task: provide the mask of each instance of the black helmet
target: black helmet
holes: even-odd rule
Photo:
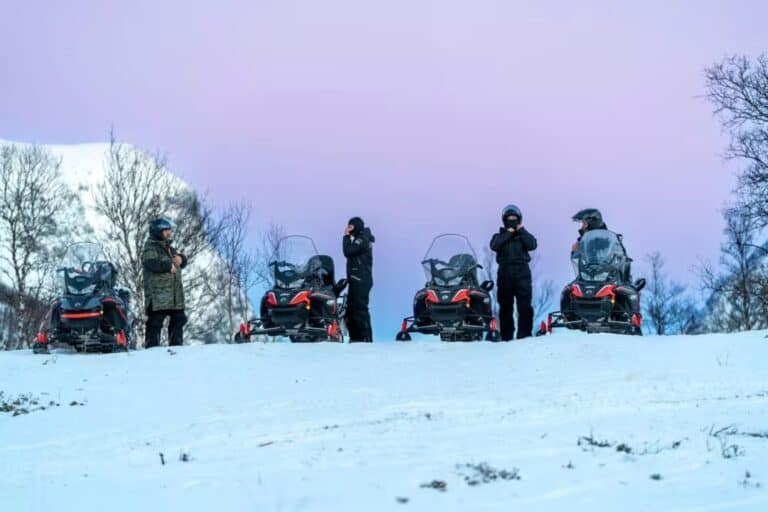
[[[162,239],[161,232],[167,229],[171,230],[175,230],[176,226],[173,221],[165,217],[161,217],[156,219],[151,222],[149,228],[149,232],[150,236],[156,239]]]
[[[504,223],[509,215],[516,215],[521,223],[522,221],[522,212],[519,207],[513,204],[509,204],[503,208],[501,218]]]
[[[353,234],[359,234],[365,229],[365,224],[362,218],[356,216],[351,218],[348,222],[348,225],[352,225],[354,228]]]
[[[572,218],[573,221],[580,222],[586,222],[590,229],[599,229],[604,225],[602,216],[601,212],[597,209],[593,208],[589,208],[578,211]]]

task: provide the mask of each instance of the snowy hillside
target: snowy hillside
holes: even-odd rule
[[[487,510],[768,511],[768,340],[765,332],[695,337],[630,337],[566,334],[507,344],[384,343],[369,345],[301,345],[279,344],[214,345],[88,356],[65,353],[34,357],[28,350],[0,354],[0,411],[0,493],[3,511],[256,510],[317,510],[338,511],[401,510],[480,511]]]
[[[75,192],[84,209],[86,215],[84,221],[96,232],[102,230],[106,220],[95,211],[94,193],[104,180],[109,144],[105,143],[92,143],[90,144],[56,145],[40,145],[57,158],[61,158],[61,165],[60,169],[62,180],[72,192]],[[15,144],[19,143],[0,139],[0,145]],[[185,186],[183,182],[177,178],[179,186]]]

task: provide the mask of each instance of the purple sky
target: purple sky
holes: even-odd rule
[[[540,239],[540,274],[562,284],[571,274],[567,251],[576,231],[569,215],[583,207],[599,206],[611,227],[625,234],[626,245],[638,261],[651,250],[662,249],[673,277],[686,281],[699,257],[716,257],[722,223],[718,211],[733,183],[719,155],[725,140],[702,95],[702,68],[729,53],[754,55],[766,49],[767,2],[724,2],[616,2],[404,1],[165,1],[133,0],[129,2],[4,0],[1,37],[0,138],[47,143],[104,141],[112,124],[121,139],[168,154],[173,169],[221,203],[246,196],[254,201],[259,224],[275,219],[290,231],[313,235],[321,248],[338,255],[342,228],[350,215],[362,215],[377,233],[374,310],[380,334],[397,328],[397,316],[409,312],[412,291],[423,282],[418,262],[434,233],[460,231],[471,236],[479,252],[497,226],[500,207],[511,201],[523,207],[526,225]]]

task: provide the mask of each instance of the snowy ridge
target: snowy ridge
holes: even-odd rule
[[[765,332],[704,336],[630,337],[565,333],[514,343],[247,344],[198,346],[94,356],[61,353],[38,357],[25,350],[0,354],[1,401],[27,394],[38,402],[28,414],[0,413],[0,492],[5,510],[183,510],[319,510],[323,511],[400,510],[482,511],[487,510],[768,511],[768,343]]]

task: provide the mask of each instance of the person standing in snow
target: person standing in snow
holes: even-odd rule
[[[350,342],[373,342],[372,329],[369,308],[369,298],[373,283],[372,269],[373,263],[372,247],[375,239],[370,229],[366,227],[363,220],[359,217],[353,217],[349,221],[344,231],[343,244],[343,252],[347,260],[347,275],[349,286],[345,319],[349,333]]]
[[[516,302],[518,317],[518,340],[531,336],[533,327],[532,286],[532,278],[529,263],[531,259],[529,252],[537,249],[537,240],[522,224],[522,212],[516,205],[507,205],[502,212],[502,221],[503,225],[490,241],[490,247],[496,254],[496,260],[498,264],[497,293],[499,309],[500,336],[502,341],[513,340],[515,331],[514,318],[514,307]]]
[[[175,250],[171,244],[175,224],[167,218],[158,218],[150,223],[149,234],[144,247],[142,257],[146,311],[147,315],[145,349],[159,346],[161,333],[165,318],[169,316],[168,335],[170,345],[183,345],[183,328],[187,321],[185,313],[184,293],[182,281],[182,270],[187,264],[187,258]]]

